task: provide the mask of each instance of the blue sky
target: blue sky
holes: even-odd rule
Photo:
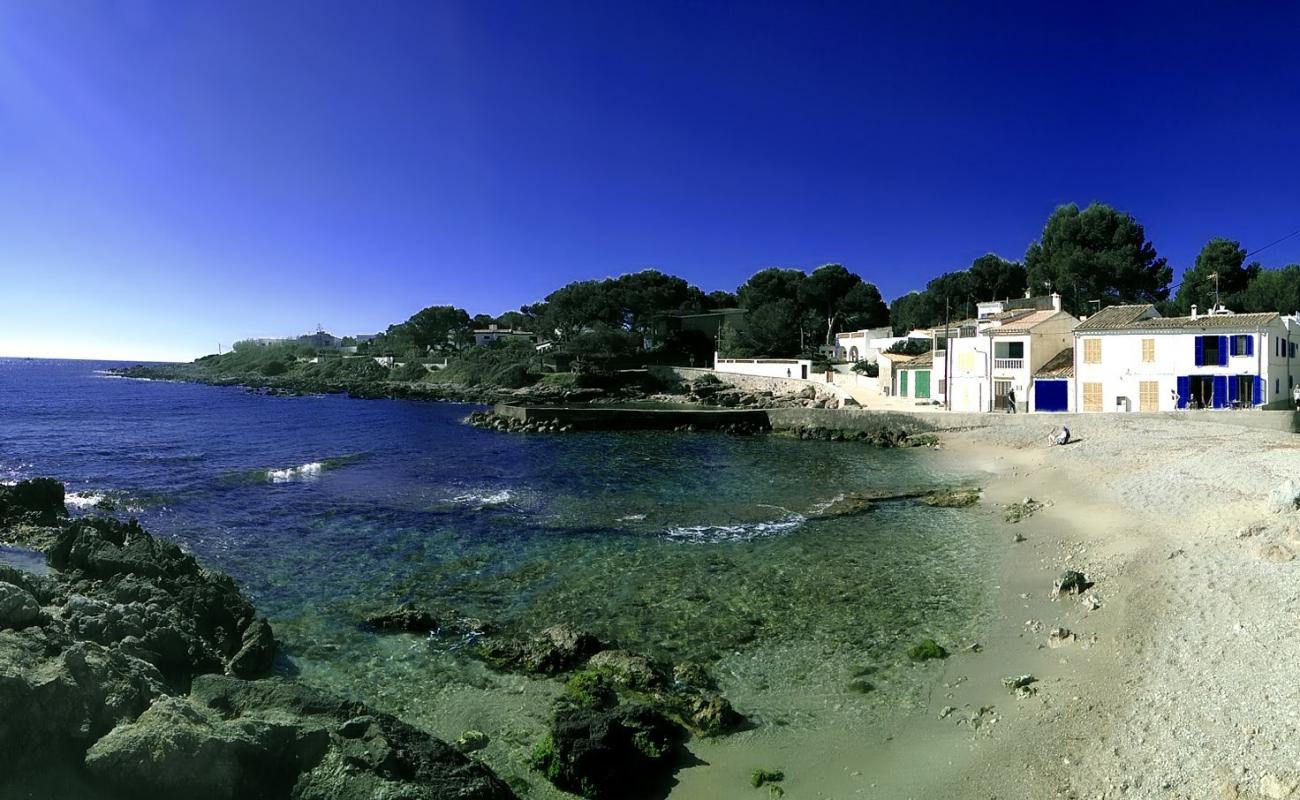
[[[875,282],[889,300],[988,251],[1019,259],[1056,204],[1100,200],[1132,212],[1178,270],[1189,264],[1207,238],[1225,234],[1254,248],[1300,228],[1300,65],[1292,42],[1300,13],[1261,3],[1063,4],[442,2],[113,2],[0,2],[0,355],[189,359],[246,336],[292,334],[322,325],[338,334],[377,331],[426,305],[448,303],[494,314],[538,299],[562,283],[657,266],[709,289],[732,289],[759,268],[841,262]],[[1299,236],[1260,255],[1267,265],[1300,262]]]

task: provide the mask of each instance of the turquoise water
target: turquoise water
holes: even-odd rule
[[[239,579],[258,607],[270,616],[287,655],[283,668],[427,725],[449,738],[472,726],[494,737],[484,757],[505,774],[524,772],[523,754],[539,734],[556,683],[490,674],[450,641],[409,636],[380,637],[356,625],[361,615],[407,600],[450,608],[522,631],[564,622],[658,658],[709,662],[737,706],[763,726],[824,725],[829,714],[860,725],[918,703],[933,676],[906,663],[904,651],[924,635],[956,646],[976,635],[987,606],[985,578],[993,565],[987,517],[977,509],[937,509],[908,502],[882,503],[860,516],[819,517],[843,493],[968,482],[933,450],[879,450],[855,443],[803,442],[785,437],[639,432],[512,435],[470,428],[458,422],[474,407],[334,397],[268,398],[229,388],[107,379],[89,362],[0,362],[0,480],[49,475],[64,479],[84,512],[104,498]],[[878,690],[864,696],[847,688],[852,675],[868,669]]]

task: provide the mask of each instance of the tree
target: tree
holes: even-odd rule
[[[798,297],[800,304],[809,310],[816,310],[824,321],[826,346],[833,346],[835,333],[838,325],[845,317],[852,316],[865,327],[888,320],[888,310],[875,287],[864,282],[862,278],[838,264],[829,264],[816,269],[798,286]]]
[[[705,297],[705,305],[708,310],[726,308],[733,308],[737,307],[739,302],[735,293],[721,290],[708,293]]]
[[[1258,312],[1273,311],[1285,314],[1290,314],[1300,311],[1300,265],[1293,264],[1277,269],[1260,269],[1236,299],[1242,312]]]
[[[619,326],[623,323],[620,299],[609,281],[590,280],[571,283],[546,296],[541,318],[547,333],[553,333],[560,340],[566,340],[595,325]]]
[[[931,339],[907,338],[890,345],[884,352],[888,354],[894,354],[910,356],[920,355],[930,351],[933,343]]]
[[[740,334],[739,347],[755,355],[772,356],[788,356],[802,351],[808,324],[799,301],[799,288],[807,277],[801,270],[774,268],[762,269],[750,277],[736,292],[740,306],[747,311],[745,328]]]
[[[1094,202],[1081,212],[1075,203],[1058,207],[1048,219],[1040,239],[1029,246],[1025,260],[1029,283],[1032,287],[1055,290],[1062,295],[1066,309],[1076,314],[1085,312],[1091,300],[1099,300],[1102,306],[1123,302],[1160,302],[1168,298],[1172,271],[1146,238],[1143,227],[1130,215]]]
[[[414,313],[402,326],[404,335],[408,337],[416,349],[423,351],[431,347],[435,349],[447,349],[451,344],[460,345],[465,343],[471,329],[471,320],[466,310],[450,306],[431,306]],[[388,332],[392,335],[392,327]]]
[[[703,307],[703,294],[684,280],[652,269],[621,276],[613,282],[612,290],[617,296],[622,312],[622,324],[624,328],[638,334],[644,339],[651,337],[655,317],[671,311],[700,311]]]
[[[889,314],[893,333],[900,336],[906,334],[909,330],[926,327],[932,324],[928,308],[930,298],[926,293],[913,291],[896,299],[890,307]]]
[[[1017,262],[1008,261],[991,253],[976,258],[966,271],[968,293],[977,301],[985,301],[1022,297],[1027,287],[1027,273],[1024,265]]]
[[[1260,272],[1259,262],[1245,264],[1246,252],[1239,242],[1223,238],[1215,238],[1207,242],[1198,255],[1193,266],[1184,272],[1182,282],[1169,306],[1173,314],[1188,315],[1192,304],[1208,310],[1215,302],[1215,275],[1217,274],[1219,299],[1225,304],[1234,308],[1240,306],[1240,295]]]

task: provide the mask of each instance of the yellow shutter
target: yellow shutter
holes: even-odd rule
[[[1084,363],[1091,364],[1101,364],[1101,340],[1097,338],[1091,338],[1083,340],[1084,350]]]
[[[1141,381],[1139,384],[1139,395],[1140,405],[1139,410],[1143,412],[1154,412],[1158,411],[1158,397],[1159,385],[1158,381]]]
[[[1155,339],[1142,339],[1142,363],[1154,363],[1155,359]]]
[[[1102,383],[1085,383],[1082,385],[1083,395],[1083,411],[1088,412],[1100,412],[1103,410],[1102,395]]]

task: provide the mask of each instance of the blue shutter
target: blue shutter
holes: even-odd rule
[[[1238,344],[1237,337],[1233,336],[1229,338],[1230,351],[1230,355],[1234,356],[1239,355],[1238,350]]]
[[[1178,408],[1183,409],[1187,408],[1190,391],[1190,378],[1187,376],[1181,376],[1177,378]]]
[[[1252,400],[1254,405],[1262,405],[1264,402],[1264,390],[1262,378],[1261,376],[1255,376],[1254,381],[1254,392]]]
[[[1218,355],[1219,357],[1218,366],[1226,366],[1227,364],[1228,355],[1227,340],[1230,337],[1223,336],[1218,337],[1219,343]]]
[[[1197,336],[1194,340],[1194,362],[1196,366],[1204,366],[1204,336]]]
[[[1239,382],[1236,376],[1231,376],[1227,381],[1227,403],[1231,405],[1239,400]]]
[[[1224,408],[1227,404],[1227,377],[1223,375],[1218,375],[1213,377],[1213,383],[1211,407],[1215,408]]]
[[[1253,349],[1254,335],[1246,336],[1245,342],[1246,346],[1245,353],[1246,356],[1253,356]]]

